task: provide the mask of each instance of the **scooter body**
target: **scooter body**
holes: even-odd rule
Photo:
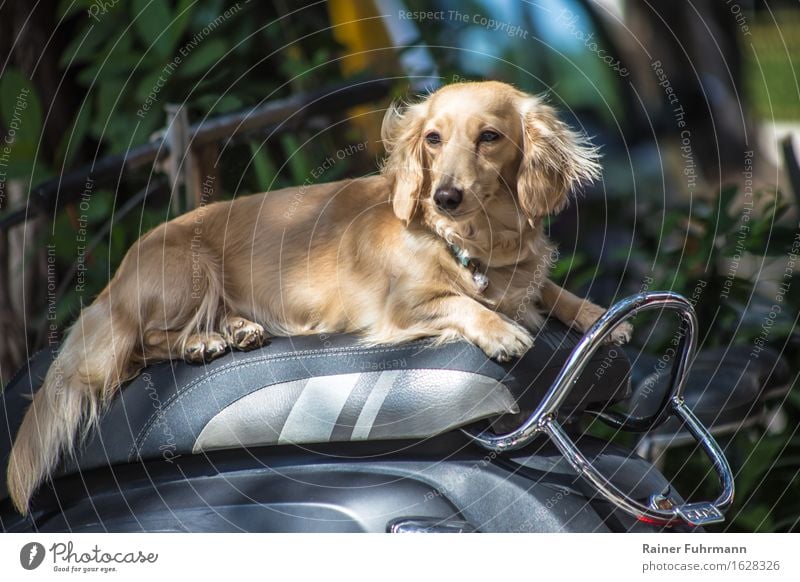
[[[684,531],[703,524],[636,514],[620,499],[649,508],[657,499],[679,508],[686,503],[656,468],[627,449],[581,434],[581,418],[630,397],[630,363],[621,348],[602,342],[603,326],[583,337],[557,323],[548,323],[538,334],[534,348],[517,361],[503,365],[488,359],[477,347],[459,341],[438,347],[426,340],[396,346],[364,347],[349,335],[274,339],[270,345],[248,353],[234,352],[203,366],[170,361],[149,367],[125,387],[104,413],[98,426],[33,499],[31,515],[24,517],[14,512],[4,488],[0,487],[0,528],[10,532],[173,531],[340,532],[516,532]],[[32,393],[39,387],[53,356],[46,350],[36,355],[5,388],[2,401],[7,427],[0,436],[0,461],[5,468],[13,437]],[[527,434],[497,442],[481,435],[510,434],[539,417]],[[542,410],[543,403],[552,402],[555,388],[568,380],[570,391],[557,394],[558,411]],[[575,378],[564,378],[581,350],[586,355]],[[605,478],[604,485],[580,468],[587,465]]]

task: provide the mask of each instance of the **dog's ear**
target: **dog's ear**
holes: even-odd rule
[[[557,117],[555,110],[542,102],[541,98],[526,95],[518,105],[522,124],[523,146],[522,159],[517,176],[517,193],[520,205],[531,223],[544,216],[558,212],[566,206],[569,192],[576,186],[600,178],[599,151],[589,141],[587,137],[574,131]]]
[[[384,117],[381,132],[381,136],[388,155],[382,166],[381,173],[389,181],[391,192],[391,201],[395,215],[407,224],[413,216],[419,203],[419,199],[427,181],[427,173],[424,161],[424,153],[421,134],[425,117],[424,111],[427,105],[424,102],[404,108],[395,102],[388,108]]]

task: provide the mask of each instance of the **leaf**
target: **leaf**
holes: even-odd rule
[[[781,450],[784,446],[784,442],[779,438],[770,439],[766,438],[760,440],[756,446],[752,448],[744,462],[749,470],[740,472],[737,476],[736,481],[737,494],[741,499],[746,500],[750,494],[754,492],[767,481],[766,477]]]
[[[797,472],[800,465],[800,455],[793,456],[785,455],[776,460],[776,461],[772,468],[773,472],[785,468],[790,470],[792,474]]]
[[[772,513],[769,506],[765,505],[758,505],[754,506],[750,506],[738,512],[735,520],[737,525],[749,532],[772,531]]]
[[[779,222],[790,208],[790,206],[783,198],[779,193],[776,193],[776,198],[773,204],[774,210],[774,214],[772,219],[774,223]]]
[[[796,390],[796,385],[792,385],[792,389],[787,395],[787,400],[791,401],[795,407],[800,408],[800,391]],[[793,446],[800,446],[800,437],[793,437],[790,442]]]
[[[156,102],[161,101],[165,96],[165,91],[168,84],[170,76],[168,72],[163,69],[156,69],[148,72],[138,83],[134,94],[140,106],[144,106],[146,101],[148,107],[151,109],[157,106]]]
[[[126,230],[118,226],[110,231],[110,245],[112,250],[112,254],[116,256],[122,257],[125,253],[130,245],[130,243],[125,237]]]
[[[71,130],[64,134],[56,152],[56,159],[58,164],[68,168],[71,165],[76,152],[82,144],[85,137],[88,131],[91,119],[91,101],[87,99],[79,110],[77,115],[72,124]]]
[[[9,68],[5,71],[0,79],[0,117],[7,132],[6,139],[13,140],[15,150],[21,148],[32,149],[30,157],[32,158],[41,133],[42,125],[41,106],[34,86],[27,78],[14,69]]]
[[[307,179],[312,177],[312,164],[307,158],[307,152],[300,149],[300,141],[296,134],[287,133],[281,136],[280,140],[287,155],[287,164],[290,170],[293,181],[298,184],[302,183]],[[323,177],[320,181],[326,181]]]
[[[138,60],[138,55],[133,48],[133,33],[129,32],[119,37],[119,31],[109,26],[111,33],[108,38],[104,39],[102,46],[97,48],[75,78],[83,87],[93,87],[96,83],[105,79],[119,76],[120,67],[118,61],[120,55],[127,55],[128,66],[126,71],[127,75]],[[137,61],[130,62],[130,56],[137,56]]]
[[[91,198],[88,205],[85,209],[85,213],[88,220],[92,225],[101,225],[110,219],[113,194],[107,190],[98,190]]]
[[[111,119],[104,138],[110,149],[110,153],[123,153],[129,148],[146,142],[163,117],[151,114],[141,120],[133,111],[121,109]]]
[[[224,0],[204,0],[198,2],[193,12],[192,24],[191,28],[194,30],[199,30],[206,26],[224,12],[225,5]]]
[[[798,524],[800,524],[800,510],[783,506],[781,509],[785,514],[787,516],[782,519],[775,521],[771,531],[775,532],[788,533],[792,531],[796,531]]]
[[[86,11],[86,17],[92,18],[88,11],[91,6],[94,5],[97,0],[61,0],[57,8],[56,13],[58,18],[61,19],[71,16],[82,11]]]
[[[85,87],[95,86],[109,80],[125,80],[130,76],[132,71],[146,67],[148,63],[147,59],[142,59],[140,54],[126,46],[131,41],[120,40],[119,44],[112,50],[108,57],[104,56],[80,71],[76,79]]]
[[[243,103],[238,97],[232,94],[224,94],[219,100],[213,108],[213,112],[215,115],[225,113],[241,109]]]
[[[774,226],[770,232],[753,233],[746,241],[744,245],[747,251],[757,255],[776,256],[781,256],[786,254],[790,249],[797,233],[795,229],[783,226]],[[727,256],[732,256],[732,252]],[[732,251],[736,249],[729,249]]]
[[[235,95],[229,93],[221,96],[215,93],[205,93],[201,91],[196,92],[203,95],[192,100],[192,108],[205,118],[232,111],[241,109],[243,105],[242,100]]]
[[[717,208],[720,213],[731,215],[730,207],[737,197],[738,191],[738,186],[734,185],[728,185],[721,188],[719,196],[719,204]]]
[[[15,148],[13,155],[2,169],[5,173],[8,180],[16,179],[23,180],[26,185],[30,184],[34,185],[51,177],[53,173],[47,165],[38,159],[34,164],[35,146],[26,147],[24,148]]]
[[[118,103],[118,100],[124,84],[122,80],[109,80],[99,85],[96,91],[94,103],[94,112],[92,117],[91,132],[94,137],[99,140],[104,140],[104,134],[109,130],[109,125],[113,124],[112,114]]]
[[[98,52],[100,45],[106,41],[115,31],[114,26],[96,26],[89,24],[85,30],[77,33],[64,50],[59,60],[59,66],[65,68],[98,58]]]
[[[161,0],[133,0],[131,7],[131,12],[134,28],[147,49],[152,51],[160,57],[165,59],[170,57],[172,50],[177,42],[168,32],[165,27],[169,26],[172,21],[168,3]]]
[[[731,211],[731,206],[738,194],[738,186],[728,186],[721,189],[718,200],[718,206],[714,211],[712,220],[713,224],[712,230],[716,229],[718,235],[729,233],[732,227],[737,224],[739,220],[739,216]]]
[[[256,178],[258,189],[263,192],[273,188],[277,172],[263,144],[250,140],[249,145],[252,156],[252,163]]]
[[[550,277],[557,281],[563,281],[570,273],[579,269],[585,264],[586,260],[585,256],[578,252],[565,257],[560,257],[556,262],[551,272]]]
[[[175,20],[170,26],[168,31],[170,36],[173,47],[176,46],[182,37],[197,5],[198,0],[179,0],[175,10]]]
[[[227,50],[227,44],[219,39],[207,39],[200,46],[191,51],[187,57],[182,62],[178,71],[181,77],[185,78],[193,76],[206,71],[218,63],[222,56],[226,54]]]

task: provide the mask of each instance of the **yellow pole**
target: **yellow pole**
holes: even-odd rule
[[[340,67],[344,76],[349,77],[367,71],[377,76],[390,73],[396,63],[396,57],[380,12],[372,0],[329,0],[327,6],[333,30],[333,36],[345,49]],[[352,124],[358,128],[368,141],[367,146],[371,153],[381,153],[383,148],[379,141],[382,112],[369,112],[377,108],[376,105],[361,105],[353,108],[348,112],[352,119]]]

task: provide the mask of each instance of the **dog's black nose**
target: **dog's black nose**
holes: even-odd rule
[[[460,204],[463,198],[463,190],[450,186],[448,187],[438,188],[434,194],[434,201],[440,210],[451,211],[455,210]]]

